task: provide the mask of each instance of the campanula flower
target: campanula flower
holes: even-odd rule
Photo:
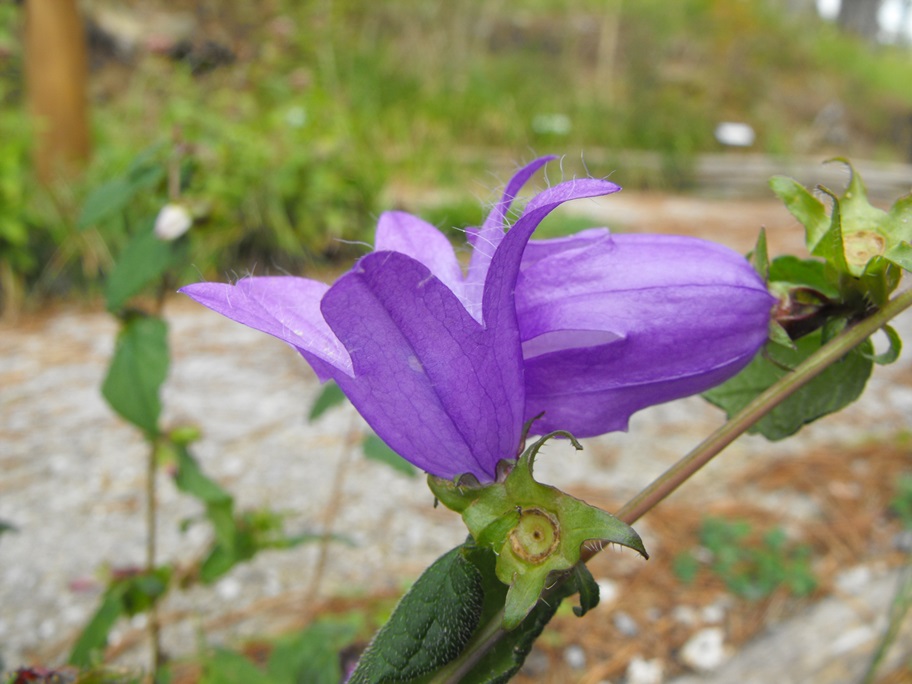
[[[496,463],[517,457],[525,415],[523,361],[514,298],[523,252],[535,228],[547,214],[565,201],[614,193],[620,187],[605,180],[585,179],[562,182],[532,198],[508,232],[503,232],[503,221],[519,188],[549,159],[540,159],[519,170],[484,226],[473,235],[475,249],[465,278],[447,237],[431,225],[399,211],[380,216],[374,251],[358,260],[352,269],[331,286],[309,279],[293,277],[250,277],[233,284],[199,283],[180,290],[202,304],[234,320],[282,339],[298,350],[322,380],[333,379],[375,431],[396,452],[428,473],[448,479],[469,472],[483,482],[494,480]]]
[[[749,362],[765,340],[773,299],[745,259],[728,249],[699,239],[673,236],[612,235],[605,229],[587,230],[573,237],[529,242],[533,231],[547,214],[565,201],[614,193],[620,188],[605,180],[585,179],[563,182],[533,197],[511,227],[506,219],[515,196],[534,173],[550,159],[544,157],[519,170],[482,226],[468,234],[473,249],[465,274],[447,238],[431,224],[403,212],[386,212],[379,218],[374,249],[333,285],[298,277],[252,277],[230,284],[200,283],[180,290],[199,302],[232,319],[281,339],[298,349],[322,380],[334,379],[379,436],[402,457],[433,475],[447,479],[470,472],[482,482],[493,481],[498,461],[517,457],[524,423],[538,416],[531,429],[536,435],[563,429],[582,437],[626,428],[629,416],[641,408],[699,392],[728,379]]]

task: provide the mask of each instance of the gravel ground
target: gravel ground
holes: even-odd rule
[[[35,662],[54,664],[64,658],[73,638],[96,606],[100,584],[92,581],[103,566],[140,565],[144,557],[143,515],[144,445],[133,430],[111,414],[98,391],[114,343],[115,323],[103,312],[65,308],[0,328],[0,519],[18,528],[0,539],[0,654],[8,667]],[[198,424],[205,436],[194,448],[204,470],[234,493],[240,508],[268,506],[288,512],[288,529],[346,533],[355,545],[334,547],[320,580],[320,597],[398,591],[438,555],[464,539],[464,527],[453,513],[432,507],[432,498],[421,478],[410,479],[355,454],[345,436],[363,427],[349,409],[337,409],[313,426],[305,418],[319,387],[305,363],[287,347],[178,298],[167,305],[173,361],[164,396],[166,424]],[[193,652],[201,625],[214,644],[249,634],[272,632],[305,603],[314,578],[319,549],[313,544],[289,551],[264,553],[212,587],[173,593],[164,604],[165,648],[172,653]],[[630,496],[722,422],[719,412],[695,398],[647,410],[635,416],[629,432],[591,440],[579,455],[561,444],[549,448],[537,464],[539,479],[566,488],[600,488],[618,501]],[[675,496],[706,500],[732,496],[723,483],[760,457],[784,457],[827,444],[850,444],[909,430],[912,411],[912,363],[908,354],[893,367],[877,369],[865,398],[838,416],[818,422],[795,439],[771,446],[759,438],[743,437]],[[715,204],[711,213],[678,200],[676,222],[662,218],[657,198],[652,212],[635,210],[636,197],[614,208],[614,220],[634,230],[650,227],[709,235],[743,250],[753,241],[757,224],[767,224],[777,252],[790,246],[783,230],[794,223],[771,203],[740,204],[739,220],[707,221],[707,216],[732,217],[728,203]],[[198,505],[175,491],[163,474],[159,488],[159,558],[187,563],[207,545],[203,526],[179,533],[180,520],[200,513]],[[123,646],[125,662],[141,662],[142,652],[125,648],[143,623],[138,619],[117,629],[112,644]],[[899,332],[910,340],[912,324],[908,315],[898,321]],[[801,502],[778,498],[770,506],[791,506],[801,515]],[[602,211],[600,203],[591,203],[585,211]]]

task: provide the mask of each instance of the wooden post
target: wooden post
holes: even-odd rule
[[[34,159],[38,176],[43,182],[49,182],[60,174],[71,175],[82,169],[90,154],[87,87],[88,67],[84,26],[78,12],[76,0],[26,0],[25,43],[25,71],[29,108],[33,118],[35,142]]]

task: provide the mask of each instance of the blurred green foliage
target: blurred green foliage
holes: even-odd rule
[[[810,595],[818,586],[811,567],[811,548],[806,545],[789,543],[784,531],[777,527],[770,529],[757,539],[751,524],[743,520],[730,520],[710,516],[702,522],[699,535],[702,553],[688,552],[675,557],[674,570],[681,582],[692,583],[704,564],[722,581],[732,593],[750,600],[761,600],[782,586],[795,596],[802,597]]]
[[[21,11],[9,2],[0,5],[0,181],[0,289],[7,306],[15,306],[27,290],[41,295],[93,288],[112,266],[118,235],[115,229],[75,229],[90,193],[125,175],[139,152],[158,142],[159,161],[165,163],[174,138],[185,144],[183,198],[192,204],[198,219],[191,260],[198,274],[215,278],[229,273],[297,271],[361,252],[358,241],[370,241],[376,213],[394,202],[382,198],[384,189],[399,188],[407,209],[431,207],[432,220],[461,228],[478,215],[462,208],[489,196],[517,161],[539,153],[584,154],[596,175],[624,166],[624,186],[688,187],[697,153],[720,150],[712,132],[721,120],[748,121],[758,133],[757,151],[778,154],[810,151],[896,159],[905,151],[895,132],[912,110],[912,60],[898,48],[872,48],[843,35],[814,16],[791,17],[773,0],[679,0],[512,0],[505,2],[424,3],[417,0],[221,3],[216,13],[205,0],[177,0],[155,6],[170,12],[186,12],[199,19],[199,42],[218,38],[236,57],[211,69],[151,52],[95,59],[92,92],[95,156],[81,181],[48,189],[37,185],[28,165],[28,119],[23,110]],[[842,105],[853,136],[837,149],[822,149],[811,125],[818,113],[833,101]],[[167,195],[163,178],[135,202],[161,206]],[[639,168],[627,161],[630,150],[656,152],[658,161]],[[432,211],[440,199],[426,190],[459,186],[461,195],[444,200],[446,210]],[[467,182],[493,171],[487,188]],[[146,3],[114,3],[138,9]]]

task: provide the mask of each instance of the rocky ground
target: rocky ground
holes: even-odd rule
[[[679,682],[839,682],[856,680],[886,622],[893,587],[909,543],[886,511],[898,474],[912,470],[909,430],[912,411],[912,358],[908,354],[895,365],[877,369],[865,398],[841,414],[818,422],[794,439],[771,445],[758,438],[744,437],[638,525],[653,558],[646,563],[613,550],[599,555],[592,568],[603,589],[603,605],[582,620],[562,615],[528,662],[525,681],[647,684],[685,675]],[[288,512],[288,530],[344,533],[354,545],[334,544],[322,561],[320,544],[264,554],[211,587],[173,593],[162,608],[166,648],[172,655],[193,654],[202,632],[209,643],[228,643],[297,626],[312,612],[371,605],[372,598],[394,596],[432,560],[464,538],[464,528],[453,513],[435,508],[422,478],[408,478],[361,456],[350,438],[363,427],[351,410],[338,408],[313,425],[305,418],[319,387],[306,365],[287,347],[177,298],[167,306],[173,362],[164,397],[166,423],[199,425],[204,434],[195,451],[205,470],[236,495],[240,508],[268,506]],[[134,431],[111,414],[97,391],[114,344],[115,322],[97,310],[66,307],[31,316],[0,329],[0,519],[17,529],[0,537],[0,654],[7,666],[60,663],[98,601],[99,569],[143,563],[144,444]],[[630,432],[589,441],[580,455],[562,446],[551,446],[536,465],[539,478],[610,509],[619,506],[722,422],[718,412],[696,398],[642,412],[633,419]],[[821,587],[811,599],[794,600],[784,591],[754,604],[733,597],[712,577],[685,586],[673,577],[673,556],[694,547],[701,516],[707,513],[740,517],[759,527],[780,523],[791,537],[812,544]],[[766,224],[774,253],[800,247],[801,237],[793,219],[776,202],[695,199],[632,193],[576,207],[627,230],[703,234],[745,252]],[[179,522],[200,512],[162,474],[159,489],[160,558],[188,564],[204,549],[208,537],[201,525],[180,533]],[[143,623],[140,619],[117,626],[110,656],[124,663],[143,663]],[[894,649],[892,664],[907,661],[912,652],[908,637]],[[897,322],[906,339],[912,339],[912,314]]]

